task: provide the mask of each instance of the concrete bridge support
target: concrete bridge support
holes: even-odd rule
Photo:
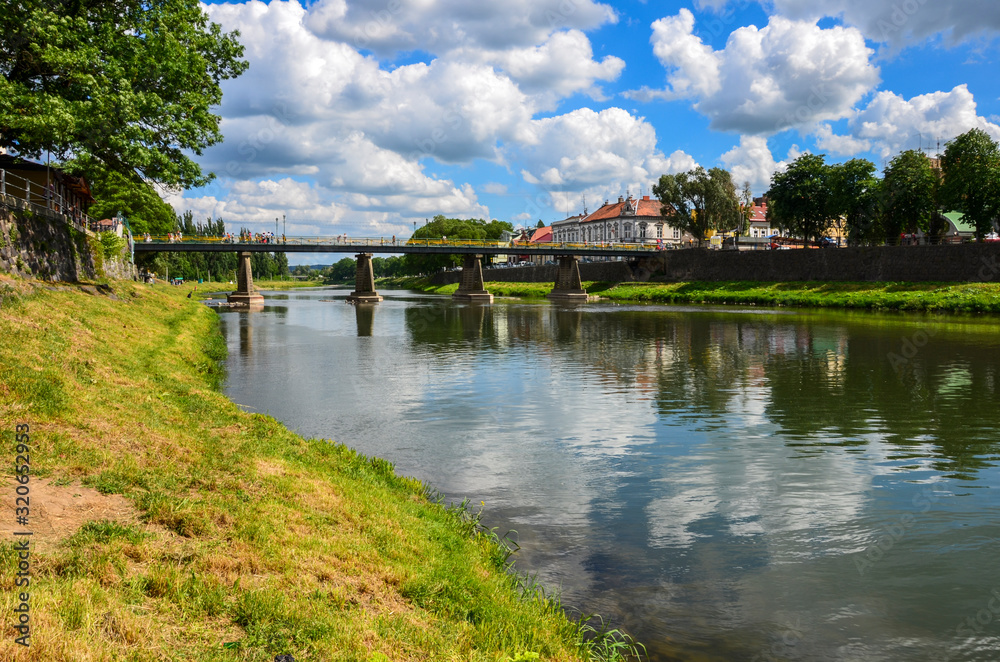
[[[557,301],[588,301],[587,292],[583,289],[579,271],[579,262],[577,256],[559,256],[559,264],[554,288],[546,297]]]
[[[493,295],[485,290],[480,259],[483,255],[465,255],[458,291],[453,294],[453,300],[488,303],[493,303]]]
[[[264,302],[264,298],[255,288],[253,282],[251,266],[251,252],[238,252],[237,287],[236,291],[227,295],[227,301],[233,304],[251,306],[262,306]]]
[[[355,290],[347,298],[347,303],[375,303],[380,302],[384,299],[374,290],[374,279],[371,261],[372,254],[368,253],[356,254],[357,267],[356,274]]]

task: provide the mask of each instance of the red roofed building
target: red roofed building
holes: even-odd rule
[[[564,222],[554,225],[554,241],[559,242],[577,241],[590,243],[596,242],[651,243],[678,244],[688,241],[691,237],[680,229],[671,225],[669,217],[661,214],[661,201],[652,199],[648,195],[639,199],[620,197],[616,203],[606,202],[597,210],[581,219],[576,224]]]
[[[772,229],[767,218],[767,198],[755,198],[749,225],[748,236],[752,238],[758,238],[769,237],[776,233],[776,230]]]
[[[552,225],[536,229],[532,234],[529,243],[533,244],[546,243],[552,242]],[[534,255],[529,259],[532,263],[540,265],[546,260],[546,256]]]

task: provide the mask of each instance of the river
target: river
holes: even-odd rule
[[[484,523],[518,540],[517,568],[560,592],[564,606],[601,614],[645,644],[652,660],[746,661],[895,660],[996,661],[1000,653],[1000,492],[1000,324],[987,319],[861,313],[589,303],[575,306],[503,299],[490,306],[457,304],[444,297],[389,290],[378,306],[347,306],[343,289],[267,292],[263,313],[220,312],[229,348],[227,396],[250,410],[270,414],[306,437],[329,438],[393,462],[398,472],[426,481],[452,500],[485,501]]]

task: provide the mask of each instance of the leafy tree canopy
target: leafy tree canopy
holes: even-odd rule
[[[768,192],[768,218],[771,223],[797,236],[818,241],[826,232],[835,216],[832,193],[830,167],[826,165],[824,155],[804,154],[790,164],[785,172],[775,173],[772,177],[771,186]]]
[[[942,160],[944,179],[941,189],[941,201],[951,209],[962,212],[975,225],[977,238],[982,239],[983,235],[993,230],[994,223],[1000,216],[1000,149],[995,141],[982,129],[974,129],[948,142]]]
[[[885,239],[890,243],[898,242],[900,233],[922,231],[928,234],[931,230],[931,223],[937,208],[937,192],[938,180],[926,155],[920,150],[908,150],[902,152],[892,159],[884,171],[883,187],[883,219]]]
[[[876,165],[867,159],[853,159],[847,162],[830,166],[828,172],[831,190],[831,216],[844,219],[849,243],[853,245],[861,244],[879,243],[886,238],[881,224],[882,218],[881,197],[882,181],[875,176]]]
[[[172,207],[163,200],[151,184],[143,180],[135,181],[131,180],[121,173],[104,169],[97,163],[88,168],[78,161],[73,161],[66,170],[86,176],[95,200],[89,211],[90,216],[97,219],[113,217],[120,211],[128,219],[133,232],[137,234],[147,233],[159,235],[174,231],[178,220]]]
[[[429,222],[416,230],[413,236],[419,238],[440,239],[444,237],[451,239],[469,239],[485,241],[499,241],[504,231],[513,232],[512,223],[495,220],[488,222],[478,219],[451,219],[439,214]],[[453,255],[422,255],[406,254],[403,259],[403,271],[408,274],[431,273],[461,264],[461,258]]]
[[[210,110],[221,102],[220,81],[240,75],[247,67],[237,33],[223,33],[218,25],[210,22],[197,0],[21,0],[0,13],[0,145],[27,158],[38,158],[47,150],[60,159],[73,155],[92,159],[133,181],[148,180],[170,186],[191,187],[210,181],[188,154],[200,155],[205,148],[222,140],[218,117]]]
[[[662,175],[658,183],[653,186],[652,192],[662,203],[661,214],[672,217],[671,223],[694,236],[701,244],[709,230],[732,229],[739,225],[740,213],[736,190],[729,172],[720,168],[713,168],[707,171],[700,166],[690,171],[673,175]]]

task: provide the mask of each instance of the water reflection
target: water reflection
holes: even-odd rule
[[[354,305],[357,329],[357,335],[360,337],[373,335],[373,330],[375,311],[375,306],[368,304],[358,304]]]
[[[984,583],[999,538],[996,459],[997,327],[985,322],[841,314],[819,315],[600,305],[570,308],[543,304],[457,305],[441,298],[389,296],[370,317],[308,297],[288,302],[283,322],[261,314],[248,320],[260,333],[252,349],[242,323],[225,328],[245,359],[230,369],[229,395],[272,413],[309,436],[331,437],[393,460],[400,471],[431,482],[450,496],[486,500],[488,525],[519,531],[519,566],[563,591],[564,603],[603,613],[624,624],[646,643],[654,659],[853,659],[992,659],[956,640],[954,623],[982,608]],[[976,645],[988,647],[999,632],[981,634]]]

